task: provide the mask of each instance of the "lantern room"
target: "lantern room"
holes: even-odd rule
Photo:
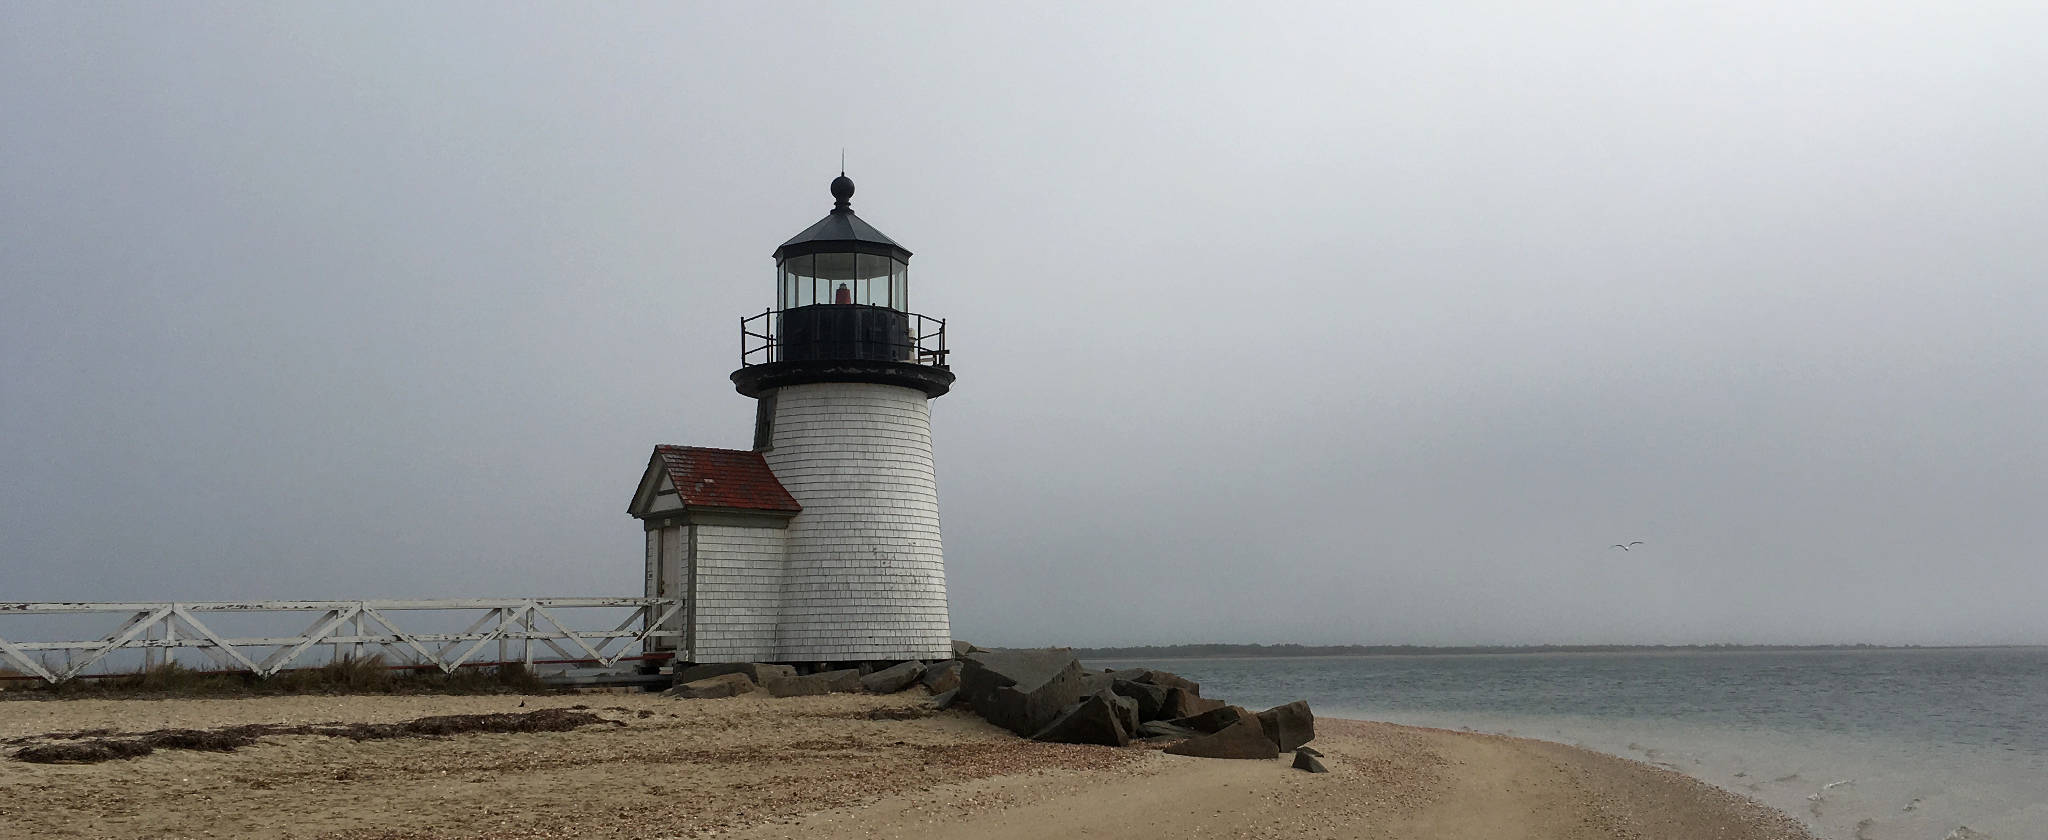
[[[912,253],[854,214],[849,202],[856,187],[842,172],[829,186],[835,204],[828,215],[778,247],[773,254],[777,275],[776,306],[760,316],[743,321],[743,367],[766,363],[869,362],[907,363],[944,368],[943,322],[912,313],[909,306],[908,261]],[[926,372],[916,378],[931,378]]]
[[[775,250],[778,281],[777,310],[789,310],[812,305],[853,305],[876,306],[908,313],[908,260],[912,254],[853,213],[849,204],[855,185],[843,173],[830,184],[835,204],[830,214]]]

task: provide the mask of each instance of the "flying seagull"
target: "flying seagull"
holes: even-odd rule
[[[1628,552],[1633,546],[1646,544],[1642,541],[1638,540],[1639,541],[1633,541],[1626,544],[1617,544],[1610,546],[1613,548],[1618,548]]]

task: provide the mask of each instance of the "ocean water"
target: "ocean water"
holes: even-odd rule
[[[2048,648],[1820,651],[1090,660],[1093,667],[1158,667],[1198,680],[1205,694],[1256,709],[1302,698],[1320,715],[1508,734],[1568,743],[1677,770],[1791,813],[1828,840],[2048,840]]]

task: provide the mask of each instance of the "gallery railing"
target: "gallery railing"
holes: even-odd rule
[[[741,319],[741,367],[789,361],[893,361],[947,367],[946,320],[877,306],[845,304],[820,304],[785,310],[772,309]]]

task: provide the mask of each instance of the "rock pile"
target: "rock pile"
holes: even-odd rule
[[[895,693],[920,684],[932,695],[932,709],[966,706],[994,725],[1034,740],[1123,747],[1136,740],[1163,745],[1168,754],[1228,759],[1272,759],[1285,752],[1296,752],[1294,767],[1313,773],[1326,772],[1315,751],[1303,746],[1314,739],[1314,717],[1305,701],[1296,701],[1257,713],[1200,695],[1200,684],[1169,672],[1147,669],[1089,672],[1065,649],[988,651],[956,641],[954,659],[937,663],[903,662],[875,670],[863,667],[799,675],[789,666],[745,663],[694,666],[680,671],[667,695],[682,698],[729,697],[761,689],[777,697],[849,692]]]

